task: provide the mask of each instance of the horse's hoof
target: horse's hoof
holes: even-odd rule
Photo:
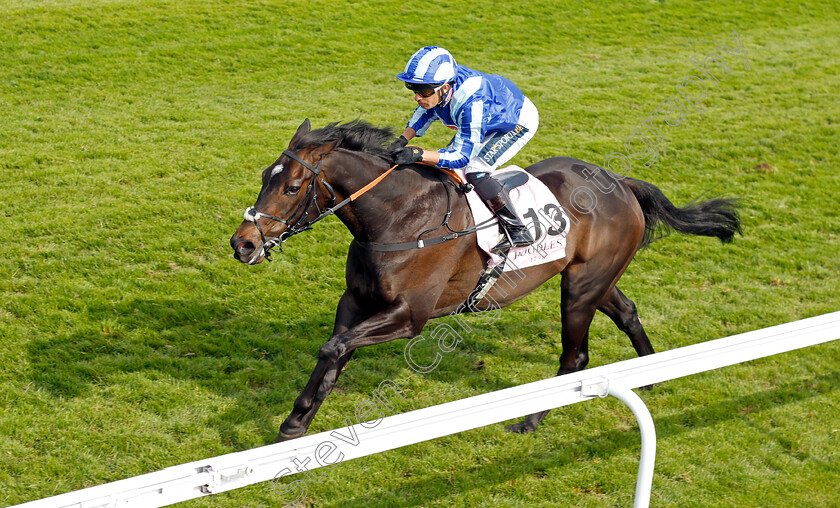
[[[505,430],[512,433],[517,433],[521,434],[533,432],[536,429],[529,425],[525,422],[519,422],[521,423],[514,424],[506,427]]]
[[[277,443],[286,441],[294,439],[301,437],[305,434],[305,430],[287,433],[282,430],[282,427],[278,433],[277,437],[275,441]]]

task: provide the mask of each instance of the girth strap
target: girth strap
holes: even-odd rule
[[[457,232],[432,238],[426,240],[420,239],[416,241],[391,244],[362,242],[357,240],[355,242],[361,247],[367,250],[379,252],[392,252],[418,249],[446,242],[468,234],[473,233],[473,231],[461,233]]]

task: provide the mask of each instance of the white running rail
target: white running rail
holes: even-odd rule
[[[271,480],[295,459],[311,458],[319,444],[328,441],[337,446],[332,456],[343,453],[342,462],[500,422],[602,396],[613,395],[629,405],[638,419],[642,436],[642,450],[635,502],[636,507],[648,507],[655,456],[655,432],[650,414],[642,401],[631,389],[840,339],[840,311],[818,316],[573,373],[384,418],[374,429],[357,425],[336,431],[348,436],[355,432],[354,442],[342,442],[328,431],[289,441],[170,467],[159,471],[22,504],[18,508],[68,508],[159,507]],[[308,470],[319,468],[317,461],[309,461]]]

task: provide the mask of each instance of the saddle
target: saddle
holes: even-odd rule
[[[509,193],[511,190],[521,186],[528,182],[529,178],[528,174],[523,172],[496,172],[491,173],[491,177],[498,181],[505,189]],[[462,178],[458,172],[449,169],[437,168],[452,179],[462,189],[468,185]]]

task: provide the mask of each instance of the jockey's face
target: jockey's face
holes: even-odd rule
[[[450,84],[445,84],[434,90],[431,95],[425,96],[420,92],[415,92],[414,98],[418,105],[423,108],[428,110],[438,105],[441,101],[444,95],[449,92]]]

